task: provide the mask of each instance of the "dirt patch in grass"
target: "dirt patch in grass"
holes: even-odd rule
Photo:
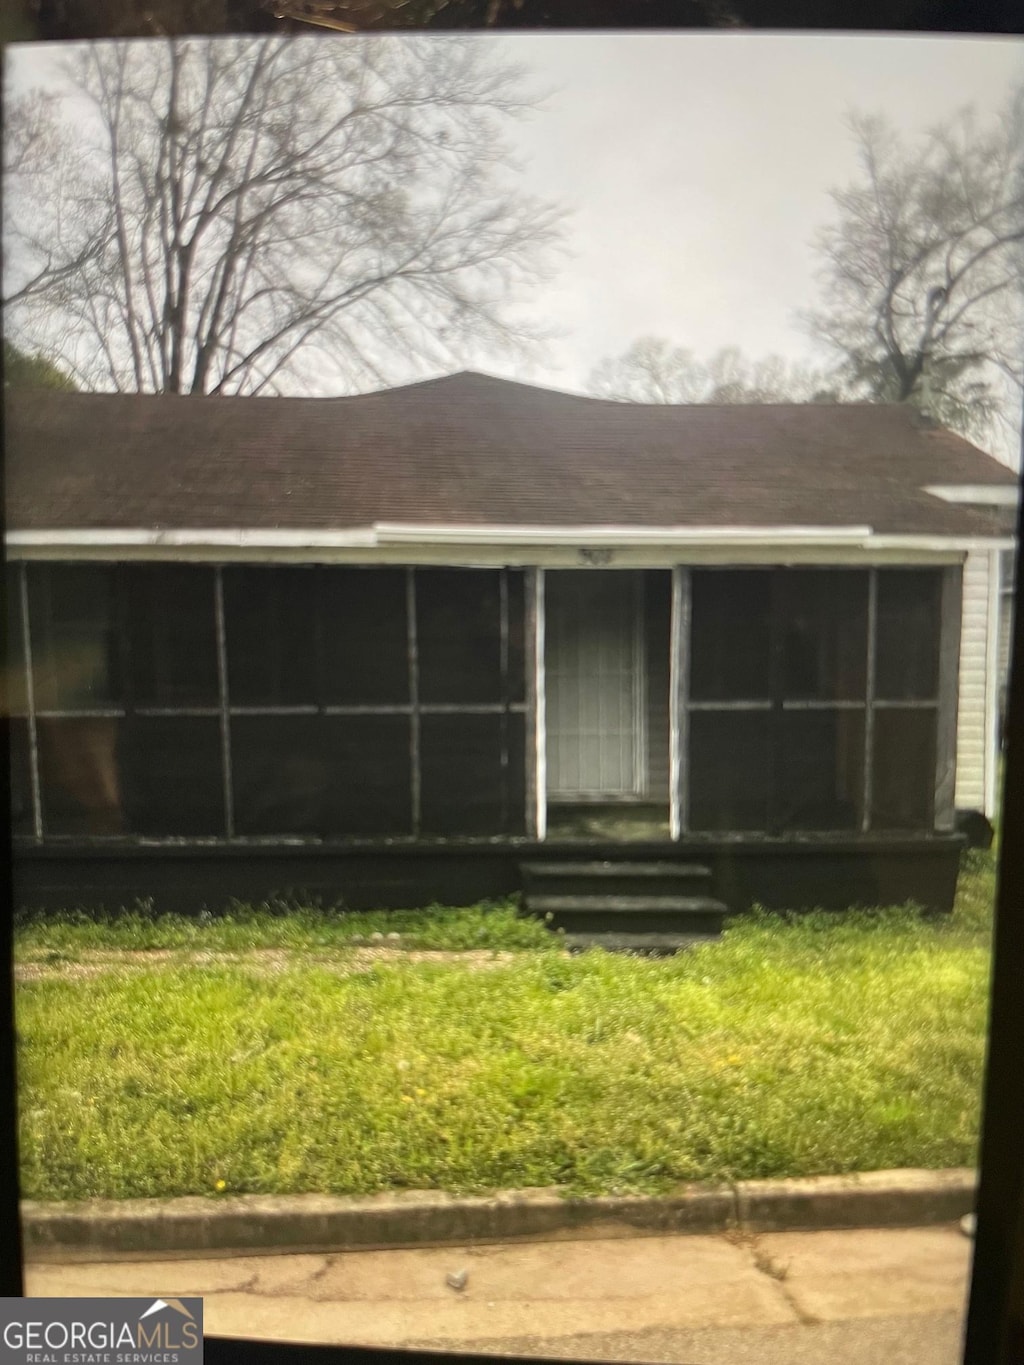
[[[518,957],[515,952],[492,950],[425,950],[383,946],[367,946],[350,949],[342,954],[321,955],[278,949],[259,949],[246,952],[186,951],[163,949],[134,951],[84,950],[76,960],[41,959],[19,962],[15,968],[15,981],[22,982],[49,980],[80,981],[123,972],[136,973],[164,967],[207,966],[239,966],[267,974],[278,974],[298,966],[315,967],[345,975],[370,970],[375,964],[422,963],[456,963],[474,972],[507,965]]]

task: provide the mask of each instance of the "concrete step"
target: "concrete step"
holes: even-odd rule
[[[555,929],[564,928],[568,933],[591,932],[661,933],[718,935],[728,908],[721,902],[706,896],[598,895],[547,895],[527,894],[524,904],[528,913],[542,917]]]
[[[698,864],[663,860],[646,862],[632,861],[594,861],[582,860],[526,863],[521,866],[524,889],[528,896],[535,894],[560,895],[685,895],[711,891],[712,874],[709,868]]]
[[[708,911],[726,913],[723,904],[710,896],[626,894],[528,894],[525,901],[533,913],[589,913],[597,910],[629,916],[644,912],[671,913],[681,916]]]

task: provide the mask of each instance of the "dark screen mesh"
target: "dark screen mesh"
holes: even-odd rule
[[[124,802],[128,826],[135,833],[146,835],[193,836],[223,836],[225,832],[224,794],[220,724],[215,717],[134,717],[123,724],[119,748],[125,783]]]
[[[213,569],[197,566],[135,565],[124,568],[124,581],[127,595],[133,699],[136,707],[215,707],[219,700]]]
[[[315,622],[316,604],[316,569],[300,567],[226,567],[223,572],[224,611],[229,694],[232,706],[315,705],[318,701]]]
[[[376,705],[409,703],[409,676],[406,570],[399,568],[368,568],[326,567],[321,575],[320,622],[323,664],[322,698],[325,705]]]
[[[411,830],[410,721],[407,716],[244,716],[231,719],[236,832],[251,835],[299,834],[326,837],[379,834],[408,835]]]
[[[508,820],[508,781],[503,761],[503,718],[499,715],[424,715],[421,720],[421,822],[423,832],[431,834],[494,834],[503,832]]]
[[[868,594],[868,576],[864,572],[837,570],[793,570],[779,575],[776,613],[781,649],[781,694],[784,700],[864,700],[866,695]]]
[[[694,829],[855,830],[863,825],[867,694],[869,572],[865,570],[800,569],[693,571],[690,695],[693,704],[770,699],[772,710],[759,715],[713,710],[691,712],[689,766],[691,824]],[[937,697],[941,618],[941,570],[878,570],[875,670],[877,700],[933,700]],[[875,708],[874,773],[871,828],[927,828],[933,826],[937,710],[895,712]]]
[[[30,835],[34,833],[34,822],[30,762],[29,724],[27,720],[16,717],[9,720],[10,772],[10,809],[11,833],[21,835]]]
[[[420,701],[426,703],[499,703],[504,699],[501,663],[500,591],[498,570],[418,569],[415,574]]]
[[[875,711],[872,782],[872,826],[877,829],[912,830],[932,827],[934,823],[934,797],[936,757],[936,713],[930,709],[886,709]]]
[[[714,569],[692,572],[692,619],[690,649],[690,695],[694,701],[767,700],[771,695],[771,573],[760,571]]]
[[[864,771],[864,712],[860,710],[815,710],[783,713],[780,720],[781,733],[774,813],[774,826],[781,830],[851,830],[859,828],[862,820]]]
[[[31,564],[27,566],[35,703],[37,710],[79,710],[121,705],[124,699],[120,633],[116,607],[116,566],[81,564]]]
[[[521,704],[526,698],[526,628],[525,605],[525,573],[521,570],[506,570],[508,600],[508,702]]]
[[[689,807],[691,827],[696,830],[763,830],[767,828],[771,792],[772,714],[767,711],[751,712],[695,712],[690,717]]]
[[[880,700],[935,700],[938,693],[941,602],[941,570],[898,569],[878,571],[876,694]]]

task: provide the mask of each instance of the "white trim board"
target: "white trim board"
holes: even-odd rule
[[[923,491],[951,504],[986,506],[1017,507],[1019,499],[1019,489],[1016,484],[990,485],[951,484],[949,485],[929,485],[924,487]]]
[[[683,560],[695,563],[774,563],[953,562],[971,550],[1013,549],[1013,538],[875,534],[868,527],[668,527],[408,526],[382,525],[344,530],[250,529],[105,529],[10,531],[5,541],[9,558],[61,559],[65,558],[184,560],[215,562],[329,562],[545,565],[551,567],[668,567]]]

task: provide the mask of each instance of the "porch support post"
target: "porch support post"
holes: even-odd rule
[[[528,569],[526,580],[527,712],[526,719],[526,768],[527,832],[539,840],[545,840],[547,831],[546,771],[546,722],[544,654],[545,650],[544,569],[539,567]]]
[[[671,571],[670,666],[670,695],[669,718],[670,740],[670,838],[677,842],[688,825],[687,794],[683,771],[688,729],[687,678],[684,655],[688,645],[690,630],[690,570],[680,566],[674,566]]]
[[[936,760],[934,822],[936,830],[949,831],[955,828],[956,750],[962,610],[962,567],[950,566],[943,570],[941,598],[938,708],[936,730]]]

